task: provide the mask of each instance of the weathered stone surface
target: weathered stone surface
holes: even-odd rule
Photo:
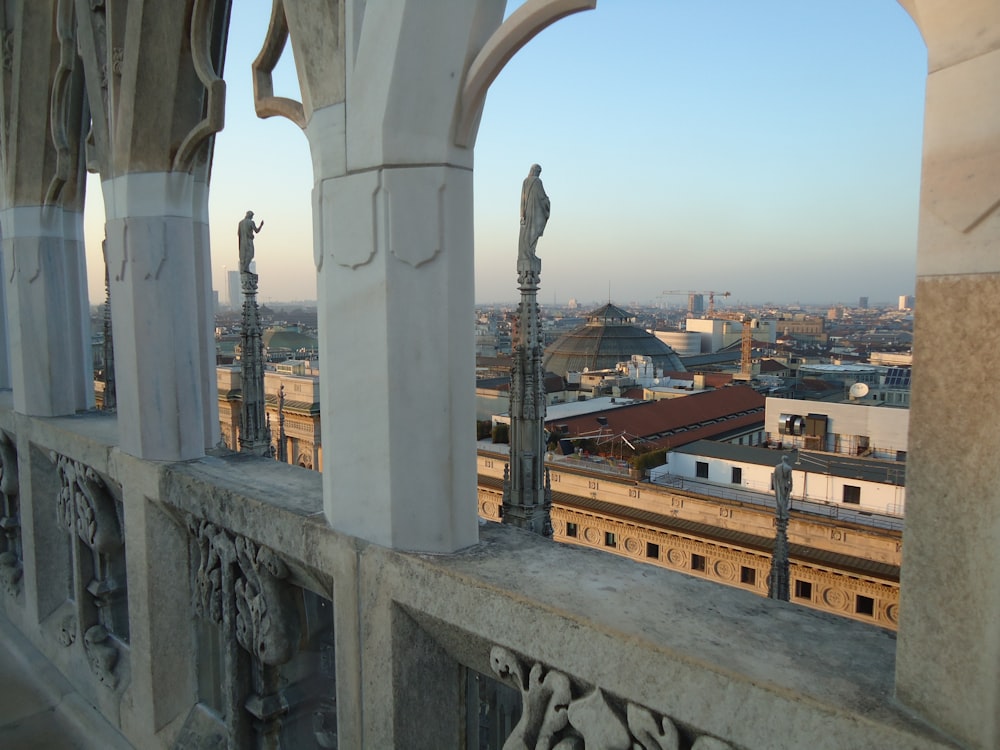
[[[996,677],[1000,664],[1000,632],[995,626],[1000,594],[995,585],[996,569],[981,553],[995,549],[1000,527],[1000,467],[993,457],[991,420],[983,417],[1000,407],[1000,395],[981,386],[1000,363],[1000,334],[990,322],[992,314],[981,301],[1000,298],[1000,273],[920,279],[917,289],[922,305],[916,319],[915,373],[912,395],[910,448],[907,473],[908,503],[901,585],[900,649],[897,658],[897,691],[902,701],[916,709],[938,715],[943,726],[976,741],[981,748],[1000,743],[1000,697]],[[946,434],[962,434],[961,441],[940,440]],[[964,378],[955,379],[954,372],[964,372]]]

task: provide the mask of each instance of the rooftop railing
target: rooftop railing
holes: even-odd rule
[[[508,747],[553,746],[562,739],[589,747],[798,748],[814,745],[820,735],[829,747],[954,747],[892,700],[895,638],[887,631],[585,549],[567,547],[505,526],[482,524],[479,544],[452,555],[423,555],[391,550],[336,532],[323,518],[320,474],[228,452],[174,464],[138,460],[115,449],[116,420],[99,414],[50,419],[27,418],[0,408],[5,478],[16,465],[20,482],[2,490],[20,504],[19,542],[7,546],[24,573],[0,598],[4,614],[135,747],[189,746],[214,739],[230,747],[479,747],[502,738]]]

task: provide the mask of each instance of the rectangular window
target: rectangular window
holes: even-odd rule
[[[566,537],[577,537],[577,523],[567,522],[566,527]]]
[[[874,615],[874,600],[873,598],[861,595],[856,595],[856,603],[855,612],[858,614],[868,615],[870,616]]]
[[[742,469],[738,467],[733,467],[731,471],[731,483],[736,484],[742,484]]]
[[[756,579],[756,569],[745,566],[741,566],[741,570],[740,577],[741,583],[749,585],[755,585]]]
[[[650,559],[659,559],[659,545],[651,542],[647,542],[646,547],[646,557]]]
[[[605,538],[604,542],[605,546],[610,547],[615,547],[617,546],[615,533],[611,532],[605,532]]]
[[[844,485],[843,488],[843,502],[851,504],[860,504],[860,500],[861,490],[860,486]]]
[[[807,581],[799,580],[795,580],[794,585],[794,594],[795,598],[811,600],[812,596],[812,583]]]
[[[692,552],[691,557],[691,569],[694,571],[700,571],[704,572],[706,568],[706,560],[704,556]]]
[[[708,478],[709,474],[708,462],[696,461],[696,476],[699,478]]]

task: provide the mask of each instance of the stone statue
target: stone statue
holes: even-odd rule
[[[519,260],[527,259],[532,260],[536,259],[535,249],[538,238],[542,235],[550,214],[550,201],[544,190],[540,177],[541,167],[537,164],[533,164],[522,186],[520,217],[520,230],[518,254]]]
[[[254,235],[260,231],[264,224],[263,220],[256,226],[253,220],[254,212],[248,210],[245,217],[239,224],[238,230],[239,246],[239,263],[241,272],[246,273],[250,272],[250,264],[254,257]]]
[[[792,467],[789,463],[789,456],[783,455],[780,463],[775,468],[773,474],[773,479],[776,503],[777,517],[780,519],[788,519],[789,515],[792,489]]]

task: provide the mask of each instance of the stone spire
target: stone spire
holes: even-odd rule
[[[768,598],[790,601],[789,566],[787,532],[788,518],[777,517],[776,522],[776,535],[771,568],[768,580]]]
[[[522,191],[521,232],[517,265],[519,287],[521,294],[517,338],[514,348],[510,390],[510,460],[505,470],[503,497],[503,522],[524,528],[544,536],[552,537],[551,516],[551,487],[544,461],[546,445],[544,422],[546,410],[539,317],[537,300],[541,263],[535,254],[535,245],[548,218],[549,202],[538,177],[540,167],[533,165]]]
[[[107,261],[107,239],[102,242],[102,252],[104,257],[106,298],[103,308],[103,352],[104,366],[103,370],[104,388],[102,409],[107,410],[116,410],[117,404],[116,383],[114,357],[113,334],[111,307],[111,295],[110,276]]]
[[[773,474],[775,497],[775,521],[776,533],[771,568],[768,580],[768,598],[790,601],[789,568],[787,529],[789,520],[792,484],[792,469],[787,456],[783,456],[781,462],[775,468]]]
[[[239,451],[264,456],[271,456],[271,432],[265,409],[263,341],[257,298],[258,275],[248,270],[253,256],[252,233],[250,237],[249,253],[246,248],[246,239],[242,231],[243,227],[241,222],[241,283],[243,296],[241,338],[241,384],[242,396]],[[247,220],[252,224],[252,213],[248,212]]]
[[[285,432],[284,399],[285,401],[284,386],[282,383],[279,388],[278,397],[278,416],[279,432],[277,449],[275,459],[280,462],[287,463],[287,453],[286,448],[287,436]]]

